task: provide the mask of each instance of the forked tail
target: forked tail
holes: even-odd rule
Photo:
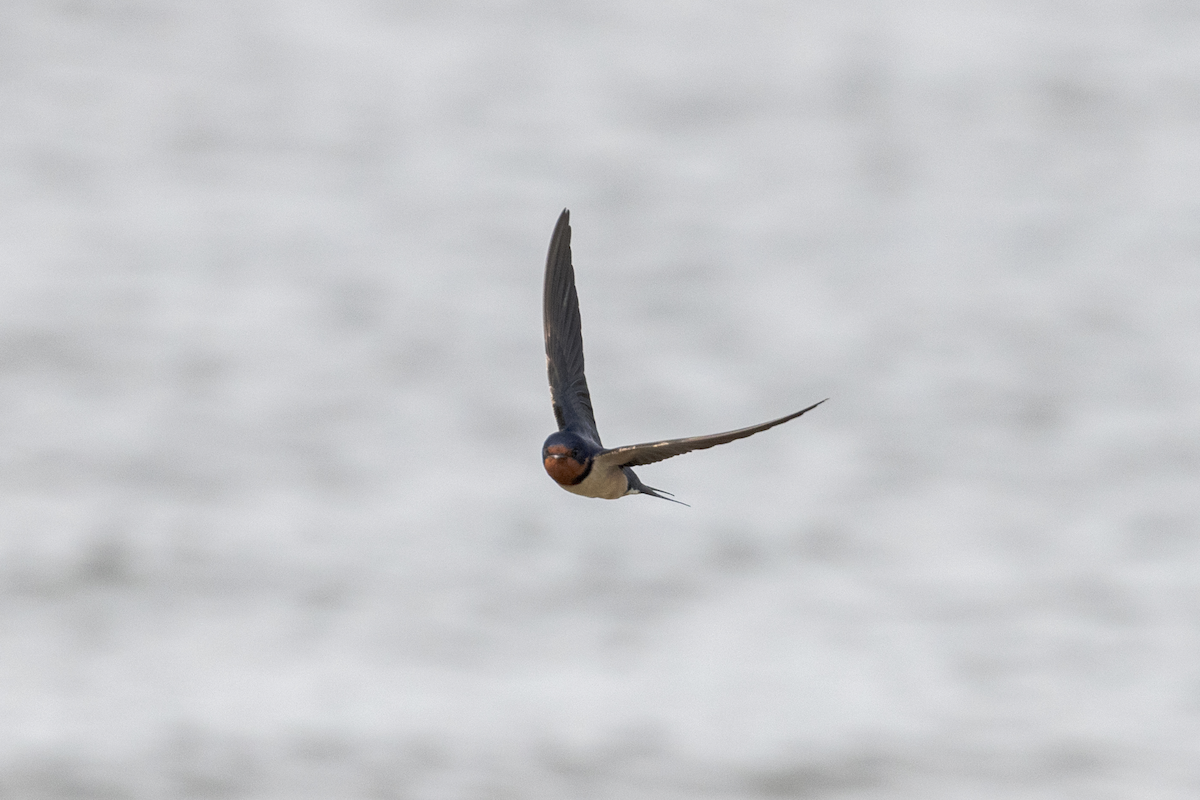
[[[622,470],[627,479],[629,487],[626,494],[644,494],[653,497],[666,500],[690,507],[689,504],[674,499],[671,493],[643,484],[630,467],[623,467]]]

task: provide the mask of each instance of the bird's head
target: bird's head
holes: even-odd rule
[[[591,447],[581,438],[567,431],[560,431],[547,438],[542,452],[545,471],[558,483],[564,486],[575,485],[581,482],[591,470],[593,457]]]

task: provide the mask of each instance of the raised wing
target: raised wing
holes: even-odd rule
[[[581,322],[570,247],[571,232],[568,210],[564,209],[557,222],[548,251],[544,281],[543,316],[548,375],[554,413],[560,430],[570,430],[600,442],[585,376]]]
[[[826,400],[823,400],[795,413],[765,423],[728,432],[625,446],[606,451],[597,457],[595,461],[618,466],[637,466],[653,463],[696,450],[705,449],[746,437],[771,428],[796,418],[815,408]]]

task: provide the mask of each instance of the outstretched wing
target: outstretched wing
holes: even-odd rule
[[[625,446],[606,451],[597,457],[595,461],[618,466],[637,466],[653,463],[696,450],[709,448],[753,435],[796,418],[815,408],[826,400],[821,401],[792,414],[757,425],[722,433]]]
[[[548,375],[554,413],[560,430],[571,430],[600,442],[585,376],[581,322],[570,247],[571,232],[568,210],[564,209],[557,222],[548,251],[544,281],[543,316]]]

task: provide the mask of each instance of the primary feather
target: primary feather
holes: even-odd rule
[[[597,457],[597,461],[602,461],[618,466],[639,466],[653,463],[696,450],[705,449],[747,437],[794,419],[815,408],[826,400],[822,400],[804,409],[777,419],[757,425],[721,433],[624,446],[605,451]]]
[[[547,368],[555,417],[560,430],[568,430],[591,438],[599,446],[600,441],[585,375],[581,321],[571,255],[569,213],[565,208],[555,227],[547,257],[543,296],[543,315]]]

